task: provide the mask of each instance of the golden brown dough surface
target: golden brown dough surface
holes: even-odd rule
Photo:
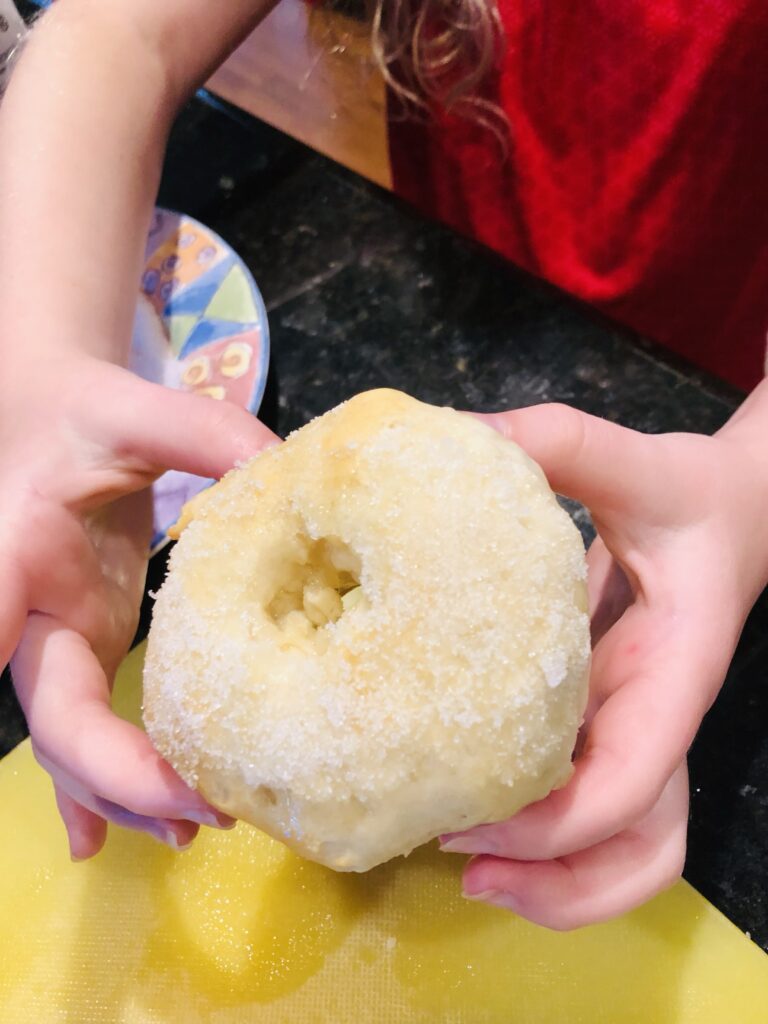
[[[586,700],[589,648],[583,542],[557,502],[540,470],[521,450],[472,417],[428,406],[397,392],[380,390],[358,395],[235,471],[185,509],[182,534],[156,605],[145,670],[145,722],[155,745],[187,781],[221,809],[251,822],[308,857],[339,870],[365,871],[440,834],[505,818],[568,780],[571,754]]]

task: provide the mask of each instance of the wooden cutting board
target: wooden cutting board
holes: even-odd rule
[[[204,830],[191,851],[176,855],[148,838],[115,830],[101,855],[85,864],[71,864],[48,777],[36,766],[27,741],[0,763],[0,806],[5,830],[0,852],[0,1019],[18,1024],[262,1024],[419,1024],[764,1024],[768,1019],[768,957],[684,882],[619,921],[559,935],[526,923],[503,911],[466,902],[458,895],[461,858],[426,849],[363,876],[340,875],[303,861],[246,825],[225,833]],[[127,658],[116,686],[115,707],[134,720],[138,714],[142,649]]]

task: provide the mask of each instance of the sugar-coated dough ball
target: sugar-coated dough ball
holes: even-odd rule
[[[254,824],[307,857],[339,870],[364,871],[446,832],[504,819],[568,781],[576,733],[585,707],[589,652],[584,550],[579,534],[553,495],[540,469],[520,449],[471,416],[421,403],[399,392],[382,390],[359,394],[229,475],[186,508],[169,574],[157,600],[145,668],[145,723],[153,742],[186,781],[218,808]]]

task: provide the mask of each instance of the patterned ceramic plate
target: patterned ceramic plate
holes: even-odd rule
[[[261,295],[246,266],[219,236],[190,217],[157,208],[148,237],[142,287],[132,341],[131,369],[146,379],[216,399],[233,401],[256,414],[265,390],[269,353],[268,320]],[[154,484],[154,510],[153,553],[166,543],[166,531],[176,520],[183,504],[213,481],[170,470]]]

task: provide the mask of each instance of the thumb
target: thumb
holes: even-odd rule
[[[628,502],[644,500],[641,483],[652,469],[647,436],[562,404],[547,404],[505,412],[475,415],[504,436],[518,444],[542,468],[553,490],[602,513],[625,507]]]
[[[173,469],[205,477],[219,478],[236,464],[248,460],[262,449],[279,443],[280,439],[248,411],[227,401],[189,394],[136,378],[124,371],[123,389],[105,427],[112,443],[113,450],[121,450],[129,454],[131,458],[141,460],[150,471]]]

